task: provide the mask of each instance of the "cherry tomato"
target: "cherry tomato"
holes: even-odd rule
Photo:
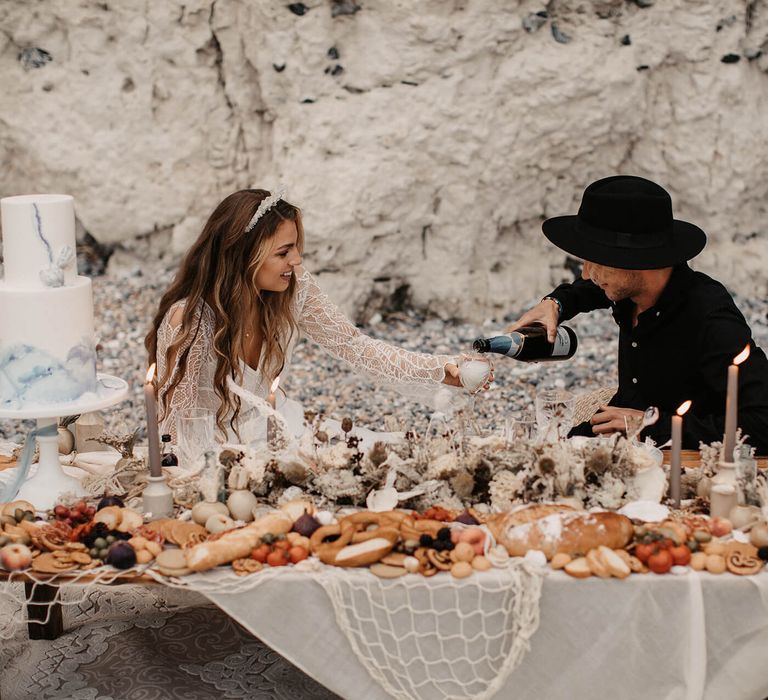
[[[301,546],[293,546],[288,552],[291,563],[295,564],[307,558],[308,557],[308,553],[307,549]]]
[[[272,551],[270,546],[266,544],[262,544],[254,549],[251,554],[251,558],[261,563],[265,563],[270,552]]]
[[[663,574],[668,572],[671,568],[673,564],[673,557],[669,550],[665,549],[659,549],[648,558],[647,564],[650,570],[658,574]]]
[[[655,543],[639,543],[635,549],[635,555],[642,563],[646,564],[649,558],[656,548]]]
[[[679,545],[670,549],[669,551],[673,559],[674,565],[687,566],[691,559],[691,550],[685,545]]]
[[[287,555],[287,551],[283,549],[276,549],[267,556],[267,563],[271,566],[281,566],[286,565],[289,561]]]

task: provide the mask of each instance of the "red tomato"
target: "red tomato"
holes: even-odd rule
[[[291,563],[295,564],[307,558],[308,556],[308,552],[306,548],[301,546],[293,546],[288,552]]]
[[[691,550],[685,545],[678,545],[669,550],[672,556],[674,565],[687,566],[691,559]]]
[[[267,557],[267,563],[271,566],[281,566],[286,565],[289,561],[287,557],[287,551],[283,549],[276,549],[270,553]]]
[[[291,543],[286,539],[281,540],[276,540],[273,545],[274,549],[279,550],[283,550],[288,551],[291,547]]]
[[[254,549],[251,554],[251,558],[259,562],[264,563],[267,561],[267,558],[271,551],[272,551],[270,546],[266,544],[262,544]]]
[[[635,555],[643,564],[647,563],[648,559],[653,553],[656,548],[655,543],[638,543],[635,549]]]
[[[647,564],[650,570],[658,574],[663,574],[668,572],[671,568],[673,564],[673,557],[669,550],[665,549],[660,549],[652,554],[648,559]]]

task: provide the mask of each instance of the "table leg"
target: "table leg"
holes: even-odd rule
[[[58,586],[29,582],[25,582],[25,591],[27,599],[28,628],[29,638],[33,640],[55,640],[64,632],[61,604],[57,600]]]

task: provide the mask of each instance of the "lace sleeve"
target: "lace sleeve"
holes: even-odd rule
[[[206,408],[215,412],[219,404],[213,388],[212,343],[214,325],[213,320],[213,312],[205,306],[195,312],[195,323],[199,322],[198,331],[191,341],[186,370],[178,385],[174,389],[170,397],[166,398],[166,389],[160,388],[158,397],[160,405],[166,404],[164,413],[160,418],[160,432],[170,434],[174,443],[176,442],[176,418],[179,410],[186,408]],[[175,340],[181,329],[181,322],[173,318],[176,311],[185,304],[181,301],[171,307],[162,322],[158,330],[157,355],[158,377],[164,377],[166,373],[166,351]],[[179,370],[178,364],[175,364],[168,380],[163,386],[167,387],[176,377]],[[179,352],[185,349],[180,347]]]
[[[390,384],[402,393],[413,394],[414,384],[433,389],[444,379],[444,364],[457,361],[454,357],[413,352],[370,337],[364,334],[348,320],[320,289],[310,272],[304,271],[299,278],[301,306],[299,322],[302,331],[332,356],[349,364],[352,368],[378,383]]]

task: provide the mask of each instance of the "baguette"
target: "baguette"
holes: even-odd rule
[[[506,520],[500,519],[495,522],[492,531],[497,541],[505,547],[511,556],[524,556],[528,550],[542,550],[549,561],[556,553],[564,553],[572,555],[588,553],[592,549],[603,545],[611,549],[623,548],[629,543],[633,535],[633,526],[631,520],[625,516],[610,512],[592,513],[570,512],[572,513],[555,513],[523,525],[509,524]]]
[[[242,528],[229,531],[216,540],[199,544],[185,550],[187,565],[193,571],[204,571],[222,564],[226,564],[240,558],[250,556],[251,552],[259,543],[262,536],[269,533],[274,535],[285,534],[291,530],[293,522],[290,516],[282,512],[273,512]]]

